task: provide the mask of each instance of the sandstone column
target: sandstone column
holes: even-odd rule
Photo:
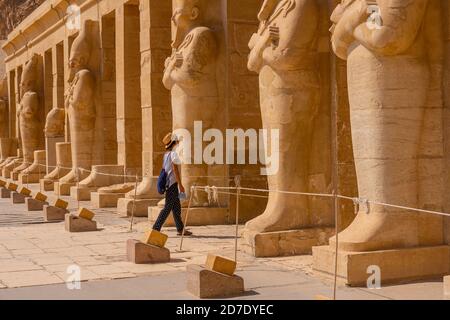
[[[434,128],[426,122],[435,115],[426,106],[441,107],[439,100],[433,101],[433,90],[440,87],[442,72],[442,28],[440,16],[440,2],[432,0],[408,1],[386,1],[380,0],[375,2],[380,15],[369,19],[370,11],[365,1],[345,1],[337,7],[332,16],[334,24],[332,42],[335,53],[341,58],[347,60],[350,112],[359,197],[375,201],[409,207],[442,210],[442,185],[438,174],[434,184],[428,184],[425,177],[433,171],[423,172],[424,168],[442,168],[442,164],[432,159],[442,156],[442,151],[436,151],[432,157],[421,156],[436,147],[429,143],[429,136],[433,134],[442,150],[442,133],[428,132]],[[441,275],[448,272],[449,247],[443,247],[442,217],[418,213],[374,204],[367,208],[361,204],[358,215],[351,225],[339,234],[339,274],[348,284],[355,285],[365,284],[367,268],[371,265],[380,266],[382,282]],[[314,269],[332,274],[335,238],[331,238],[329,247],[314,248]]]

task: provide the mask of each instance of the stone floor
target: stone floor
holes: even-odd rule
[[[207,253],[214,253],[234,258],[234,226],[211,226],[191,228],[196,237],[184,239],[183,251],[180,251],[180,239],[172,227],[163,231],[170,236],[167,245],[171,252],[171,263],[152,265],[136,265],[126,261],[125,243],[129,238],[139,239],[145,230],[150,227],[146,218],[135,218],[131,231],[130,219],[120,217],[114,209],[95,210],[98,223],[101,230],[97,232],[72,234],[65,231],[63,223],[43,223],[42,212],[27,212],[24,205],[13,205],[10,199],[0,199],[0,299],[62,299],[94,298],[112,299],[193,299],[185,290],[185,268],[187,264],[204,264]],[[257,259],[238,250],[238,274],[244,277],[248,294],[243,298],[254,299],[313,299],[318,295],[331,296],[331,283],[327,280],[314,275],[311,268],[312,256]],[[374,290],[339,287],[338,298],[343,299],[443,299],[442,281],[385,287],[379,290]],[[80,266],[83,290],[68,291],[65,284],[69,276],[66,269],[72,265]],[[78,202],[67,197],[61,197],[69,201],[69,211],[76,212],[78,205],[90,208],[89,202]],[[38,185],[30,185],[30,189],[38,190]]]

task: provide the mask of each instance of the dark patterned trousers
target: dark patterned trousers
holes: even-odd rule
[[[178,184],[174,183],[166,192],[165,195],[165,206],[161,211],[152,229],[160,231],[172,210],[174,219],[178,232],[182,232],[184,228],[184,225],[182,221],[181,212],[181,204],[179,198]]]

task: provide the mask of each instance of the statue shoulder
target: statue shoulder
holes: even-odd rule
[[[80,80],[86,79],[89,80],[93,80],[94,78],[93,74],[90,70],[86,69],[84,69],[78,72],[78,76]]]
[[[209,41],[215,41],[214,31],[210,28],[208,27],[202,26],[194,29],[191,32],[194,41],[204,40]]]

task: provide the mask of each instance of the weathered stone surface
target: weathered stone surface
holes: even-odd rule
[[[11,194],[11,200],[13,204],[23,204],[25,203],[25,199],[29,197],[30,196],[26,196],[18,192],[13,191]]]
[[[76,183],[69,183],[55,182],[54,185],[54,190],[57,195],[68,196],[72,195],[71,194],[71,187],[76,186]]]
[[[0,196],[2,199],[9,198],[11,197],[11,193],[12,191],[6,188],[2,187],[1,189],[0,187]]]
[[[237,262],[223,257],[210,254],[208,254],[206,262],[206,268],[212,271],[218,272],[227,275],[232,276],[236,270]]]
[[[450,273],[450,246],[436,246],[434,247],[422,247],[405,249],[389,250],[382,250],[366,252],[357,252],[339,251],[338,258],[338,276],[341,281],[350,286],[366,286],[368,278],[371,276],[368,272],[370,266],[376,266],[380,268],[382,285],[393,283],[400,281],[411,281],[427,279],[439,278]],[[332,276],[334,273],[335,250],[330,246],[321,246],[319,247],[313,247],[313,266],[314,270],[326,276]]]
[[[44,217],[45,221],[49,222],[50,221],[64,221],[65,219],[65,215],[69,212],[65,209],[59,208],[52,206],[46,205],[45,204],[43,208],[44,212]]]
[[[163,248],[167,242],[168,236],[162,233],[155,230],[150,230],[145,233],[144,237],[142,242],[146,244],[147,244]]]
[[[81,207],[78,211],[78,217],[84,219],[92,221],[95,215],[95,213],[85,208]]]
[[[74,199],[78,201],[90,201],[91,199],[91,193],[96,191],[98,189],[94,187],[95,188],[78,187],[75,185],[70,188],[70,196]]]
[[[147,217],[149,214],[149,207],[156,206],[161,199],[138,199],[136,200],[128,198],[120,198],[118,201],[117,210],[120,215],[127,216],[131,216],[134,209],[134,217]]]
[[[204,267],[199,265],[189,265],[186,267],[187,275],[187,291],[200,298],[217,298],[233,296],[237,296],[244,293],[244,280],[240,277],[236,275],[231,276],[208,270]]]
[[[244,230],[242,238],[241,248],[246,252],[253,254],[256,257],[270,257],[311,254],[313,246],[319,246],[328,244],[328,240],[335,232],[334,228],[306,228],[304,229],[275,232],[261,233]]]
[[[43,191],[54,191],[55,189],[55,185],[54,187],[55,182],[54,180],[46,179],[41,179],[39,183],[40,183],[40,186]]]
[[[26,198],[25,201],[27,208],[28,211],[43,211],[44,209],[44,205],[48,205],[48,202],[45,202],[41,201],[31,198]]]
[[[48,198],[47,195],[44,194],[40,192],[37,192],[33,197],[33,199],[43,202],[47,201]]]
[[[65,230],[69,232],[75,232],[73,233],[82,232],[90,232],[97,231],[97,222],[81,218],[77,216],[70,214],[66,214],[65,219]]]
[[[131,239],[127,241],[127,257],[128,261],[133,262],[137,264],[156,263],[165,263],[170,261],[170,251],[166,248],[162,248],[154,245],[146,244],[136,240]]]
[[[52,202],[53,206],[59,208],[63,209],[67,209],[69,204],[68,203],[67,201],[57,198],[58,199],[56,199]]]
[[[94,208],[113,208],[118,206],[118,200],[125,197],[125,194],[115,193],[106,193],[92,192],[91,195],[91,203]]]
[[[190,208],[188,220],[188,225],[191,226],[214,225],[219,225],[233,223],[233,218],[230,218],[228,208],[199,207],[193,207],[195,208]],[[154,223],[158,217],[162,209],[159,205],[156,207],[149,207],[148,212],[149,222]],[[167,227],[171,227],[176,226],[171,213],[163,226]],[[182,218],[184,222],[186,220],[187,208],[182,208]]]

